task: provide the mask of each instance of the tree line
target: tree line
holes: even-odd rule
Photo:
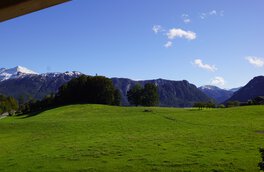
[[[264,96],[260,96],[256,97],[247,101],[248,102],[231,101],[229,101],[224,104],[220,104],[218,105],[213,102],[198,102],[194,103],[193,107],[200,108],[198,109],[207,108],[223,108],[227,107],[226,108],[242,106],[260,105],[263,105],[264,103]]]
[[[17,100],[12,97],[6,97],[2,95],[0,95],[0,115],[7,112],[7,113],[11,114],[18,110],[19,106]]]
[[[193,107],[201,109],[206,108],[216,108],[216,104],[213,102],[198,102],[194,103]]]
[[[155,84],[151,83],[148,83],[144,85],[144,87],[138,84],[133,87],[127,92],[127,96],[128,100],[131,105],[140,106],[138,105],[145,106],[158,106],[159,102],[159,99],[158,88]]]
[[[263,105],[264,103],[264,97],[262,96],[258,96],[256,97],[251,99],[246,102],[233,101],[229,101],[226,103],[226,107],[231,107],[244,106],[259,105]]]
[[[113,105],[117,106],[121,105],[121,95],[119,90],[114,87],[112,80],[103,76],[89,76],[84,75],[73,79],[67,83],[61,86],[56,94],[50,94],[40,101],[32,100],[28,102],[21,105],[20,108],[23,113],[26,113],[43,110],[43,109],[52,108],[64,105],[77,104],[98,104]],[[130,103],[130,105],[140,106],[157,106],[159,103],[158,87],[154,84],[148,83],[144,87],[137,85],[132,88],[127,92],[127,96]]]
[[[103,76],[89,76],[84,75],[73,79],[59,88],[57,94],[53,93],[48,95],[41,100],[36,100],[32,99],[25,103],[21,103],[24,101],[18,101],[20,102],[19,106],[15,99],[11,97],[0,96],[0,114],[7,112],[15,111],[19,110],[21,113],[26,114],[32,112],[39,111],[60,106],[74,104],[98,104],[113,105],[117,106],[121,105],[121,95],[119,90],[114,87],[112,80]],[[136,85],[130,89],[127,93],[127,97],[130,105],[135,106],[158,106],[159,102],[158,87],[154,84],[148,83],[144,85],[144,87],[140,85]]]
[[[59,88],[57,93],[48,95],[40,101],[32,99],[28,102],[24,103],[21,99],[19,106],[15,99],[11,97],[6,97],[0,94],[0,114],[7,112],[11,113],[18,110],[24,113],[27,113],[60,106],[64,105],[75,104],[97,104],[114,105],[118,106],[121,105],[121,95],[119,90],[114,87],[112,80],[103,76],[89,76],[84,75],[73,79]],[[159,99],[158,88],[154,83],[148,83],[143,86],[139,84],[132,87],[127,93],[127,98],[131,106],[159,106]],[[200,109],[205,108],[220,108],[240,106],[249,105],[256,105],[264,103],[264,97],[259,96],[245,103],[237,102],[239,101],[230,101],[225,104],[216,105],[214,102],[197,102],[192,106]]]
[[[73,79],[67,83],[61,86],[56,94],[50,94],[40,101],[36,101],[32,100],[29,102],[22,105],[21,110],[24,113],[29,113],[29,112],[42,110],[47,108],[51,108],[64,105],[75,104],[96,104],[115,105],[119,106],[121,103],[121,96],[119,90],[114,87],[111,79],[107,78],[103,76],[89,76],[83,75]]]

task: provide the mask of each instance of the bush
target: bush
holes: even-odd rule
[[[240,102],[238,101],[230,101],[228,102],[227,103],[227,107],[235,107],[240,106]]]
[[[7,113],[5,112],[12,113],[13,113],[18,110],[19,107],[17,101],[12,97],[6,97],[2,95],[0,95],[0,114]]]
[[[209,108],[215,108],[216,107],[215,103],[211,102],[198,102],[194,103],[193,107],[200,108],[198,109]]]
[[[218,108],[225,108],[225,105],[224,104],[220,104],[219,106],[218,104]]]

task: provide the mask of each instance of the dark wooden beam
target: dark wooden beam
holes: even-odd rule
[[[0,0],[0,22],[1,22],[17,17],[40,10],[69,1],[71,0]]]

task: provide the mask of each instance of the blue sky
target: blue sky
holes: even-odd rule
[[[249,1],[243,0],[155,0],[93,0],[89,1],[79,0],[74,1],[11,20],[0,24],[0,40],[1,44],[0,53],[1,67],[8,68],[21,65],[40,73],[52,72],[77,71],[92,75],[98,74],[110,77],[122,77],[134,79],[152,79],[161,78],[173,80],[186,80],[198,86],[209,84],[214,84],[223,88],[231,88],[241,86],[257,75],[263,75],[264,69],[264,24],[263,20],[264,14],[264,0],[253,0]]]

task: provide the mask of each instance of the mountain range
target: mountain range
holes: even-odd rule
[[[214,101],[219,104],[224,102],[237,100],[236,101],[244,102],[255,97],[264,95],[264,76],[259,76],[251,80],[246,86],[227,90],[219,88],[215,86],[207,85],[198,88],[194,85],[185,80],[181,81],[176,81],[160,79],[136,81],[124,78],[111,78],[115,87],[120,90],[122,102],[122,105],[126,106],[129,105],[126,94],[128,90],[137,84],[144,85],[147,83],[153,83],[157,85],[160,98],[160,106],[173,107],[187,107],[191,106],[196,102],[203,102]],[[38,74],[38,73],[21,66],[18,66],[10,69],[2,68],[0,70],[0,94],[12,96],[21,101],[27,101],[31,99],[35,99],[40,100],[49,94],[56,93],[59,87],[66,83],[72,79],[84,74],[75,71],[71,72]]]
[[[181,81],[175,81],[160,79],[153,80],[135,81],[129,79],[121,78],[112,78],[112,79],[114,86],[120,90],[122,98],[122,104],[125,105],[129,105],[126,95],[127,91],[135,85],[137,84],[144,85],[147,83],[153,83],[158,86],[158,91],[160,98],[160,106],[173,107],[188,107],[192,106],[195,102],[206,102],[213,101],[213,100],[201,91],[194,85],[185,80]]]
[[[25,101],[32,99],[36,99],[39,100],[45,97],[46,95],[57,92],[59,87],[72,79],[84,74],[77,72],[53,73],[40,74],[23,67],[19,66],[11,69],[1,69],[0,76],[0,93],[8,96],[12,96],[19,100],[22,99]],[[122,99],[122,105],[129,105],[126,94],[128,90],[132,87],[137,84],[144,85],[147,83],[153,83],[158,86],[158,90],[160,97],[160,106],[175,107],[181,107],[192,106],[194,102],[201,101],[212,101],[212,99],[198,89],[195,85],[191,84],[187,81],[173,81],[161,79],[154,80],[136,81],[128,79],[122,78],[112,78],[113,83],[116,88],[120,90]]]
[[[59,87],[72,79],[77,77],[81,75],[81,73],[79,72],[52,73],[41,74],[37,74],[37,73],[26,68],[24,67],[19,66],[10,69],[6,69],[2,68],[0,74],[0,94],[16,97],[14,98],[19,99],[23,98],[25,102],[26,101],[31,99],[35,99],[39,100],[43,98],[47,95],[52,93],[56,93]]]
[[[209,85],[204,85],[206,86],[202,86],[198,88],[204,93],[211,98],[215,99],[218,104],[222,103],[223,102],[224,102],[230,98],[231,98],[234,93],[235,92],[239,90],[241,88],[234,88],[229,90],[223,89],[220,88],[215,86]]]

